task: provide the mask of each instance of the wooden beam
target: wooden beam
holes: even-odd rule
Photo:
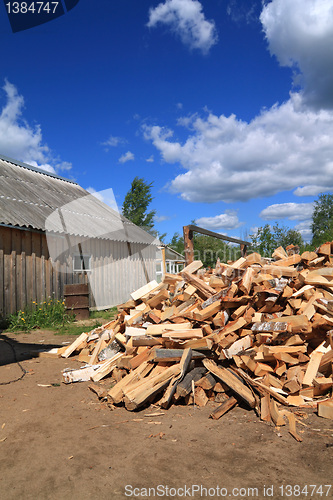
[[[183,226],[189,229],[190,231],[199,233],[205,235],[210,236],[226,241],[240,244],[246,246],[250,245],[250,243],[246,241],[226,236],[219,233],[216,233],[212,231],[205,229],[199,227],[195,225],[190,225],[186,226]]]
[[[184,226],[183,229],[184,244],[185,258],[186,267],[194,261],[194,255],[193,236],[193,232],[194,231],[190,230],[190,226]]]

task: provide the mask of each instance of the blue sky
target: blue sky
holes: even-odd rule
[[[321,192],[333,192],[333,0],[273,0],[269,2],[238,0],[199,1],[195,0],[80,0],[77,6],[63,16],[46,24],[12,34],[4,5],[0,5],[0,40],[2,51],[0,74],[0,153],[74,179],[86,189],[100,191],[111,188],[120,207],[134,177],[138,176],[153,184],[153,208],[157,211],[156,228],[161,233],[167,233],[167,241],[193,219],[200,226],[236,237],[246,237],[259,226],[277,221],[300,230],[305,238],[309,238],[313,202]]]

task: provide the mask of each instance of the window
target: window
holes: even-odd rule
[[[74,255],[73,260],[73,268],[74,272],[78,272],[89,271],[91,270],[91,256],[87,255]]]

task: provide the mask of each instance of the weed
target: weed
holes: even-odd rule
[[[11,314],[8,318],[8,330],[23,330],[25,331],[37,328],[51,328],[60,327],[73,322],[75,318],[67,313],[64,301],[57,300],[49,297],[47,300],[39,303],[33,301],[30,307],[27,307],[23,310],[19,310],[16,314]]]

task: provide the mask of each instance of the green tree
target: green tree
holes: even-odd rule
[[[272,232],[271,228],[269,224],[265,224],[265,225],[258,228],[256,233],[250,236],[252,243],[252,249],[259,253],[263,256],[270,257],[275,248],[276,249],[274,236]]]
[[[215,267],[218,257],[221,262],[226,262],[229,260],[237,260],[240,256],[240,251],[239,246],[235,247],[229,245],[225,242],[216,238],[200,234],[194,233],[193,237],[194,255],[194,260],[202,260],[204,267]],[[168,245],[179,253],[184,255],[184,241],[183,236],[176,232],[172,238]]]
[[[299,231],[283,226],[281,226],[277,223],[272,227],[268,224],[258,228],[257,233],[251,236],[252,244],[252,250],[256,251],[266,257],[270,257],[276,248],[280,246],[284,248],[291,244],[299,246],[302,251],[305,246],[302,236]]]
[[[168,244],[171,248],[181,254],[185,253],[184,252],[184,240],[182,236],[177,232],[175,232],[171,240]]]
[[[327,241],[331,241],[333,238],[333,194],[320,194],[317,200],[315,201],[311,227],[312,231],[312,243],[315,247],[319,246]]]
[[[277,246],[281,246],[284,248],[291,244],[299,246],[301,248],[303,248],[305,244],[300,232],[294,229],[283,226],[279,226],[277,222],[273,227],[275,242]]]
[[[149,232],[153,232],[154,222],[155,210],[147,211],[149,205],[153,199],[151,194],[151,190],[153,183],[146,183],[143,178],[135,177],[127,194],[126,194],[122,208],[122,212],[125,217],[138,226],[139,226]]]

